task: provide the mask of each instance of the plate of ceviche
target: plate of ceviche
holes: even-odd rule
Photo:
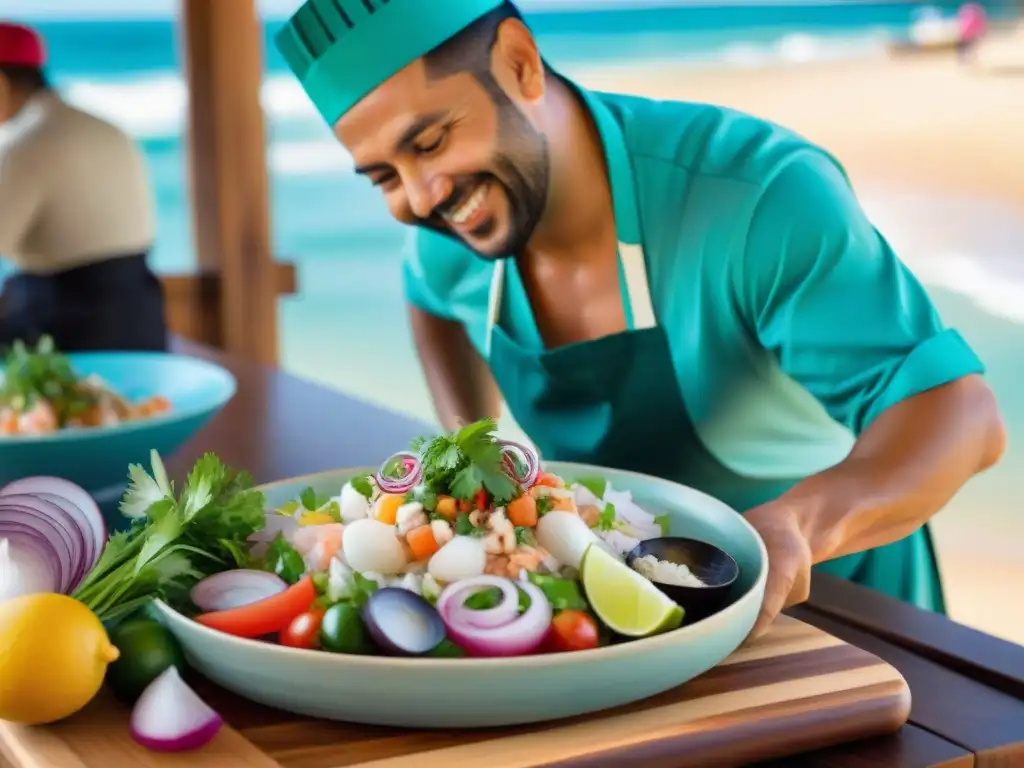
[[[691,488],[637,473],[541,459],[532,448],[497,438],[493,421],[485,420],[445,435],[418,440],[377,467],[340,470],[263,486],[266,525],[247,539],[248,551],[237,556],[241,567],[207,575],[192,586],[187,607],[156,601],[155,608],[194,668],[223,687],[258,702],[305,715],[369,724],[431,728],[489,727],[558,719],[630,703],[683,684],[724,660],[742,643],[756,621],[768,572],[764,547],[756,532],[733,509]]]

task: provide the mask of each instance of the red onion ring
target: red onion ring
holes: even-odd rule
[[[383,492],[391,494],[401,494],[407,492],[417,485],[422,477],[422,460],[414,453],[402,451],[395,454],[384,461],[375,476],[377,484]],[[399,478],[389,477],[384,473],[395,460],[400,461],[405,473]]]
[[[525,488],[531,487],[536,481],[540,473],[540,457],[536,450],[526,445],[508,440],[498,440],[502,447],[503,461],[510,476]],[[526,465],[525,473],[520,473],[511,454],[519,454]]]
[[[56,553],[45,540],[41,539],[33,532],[11,526],[0,526],[0,540],[7,540],[10,546],[28,549],[38,556],[50,571],[51,592],[60,592],[61,564]]]
[[[455,609],[464,607],[465,601],[476,589],[466,589],[471,583],[474,587],[479,579],[471,579],[449,585],[438,600],[439,612],[447,628],[450,639],[473,656],[484,657],[502,657],[526,655],[536,650],[542,643],[551,624],[553,608],[543,593],[536,585],[525,581],[513,585],[527,594],[530,599],[530,605],[526,612],[505,624],[484,628],[460,621],[461,614]],[[445,597],[445,592],[457,593],[465,597]],[[444,600],[444,610],[440,609]]]
[[[18,520],[22,514],[30,515],[56,532],[66,549],[70,566],[66,573],[69,583],[64,589],[70,591],[85,575],[92,564],[88,559],[89,545],[83,532],[77,525],[74,519],[69,516],[61,505],[35,495],[6,495],[0,496],[0,520]],[[19,514],[14,515],[8,514],[9,509],[18,510]]]
[[[457,589],[445,590],[438,600],[436,608],[443,615],[449,611],[456,623],[482,628],[488,628],[506,625],[517,617],[519,602],[519,595],[514,583],[508,579],[487,575],[462,580],[453,585]],[[499,605],[489,609],[479,610],[470,609],[465,606],[466,601],[473,595],[489,588],[498,588],[502,593],[502,599]]]
[[[51,519],[41,516],[37,510],[10,504],[8,499],[3,499],[0,503],[0,527],[14,530],[31,531],[51,549],[60,567],[58,574],[59,589],[64,594],[81,570],[81,550],[74,550],[62,535],[59,529]]]
[[[201,580],[193,588],[190,594],[191,600],[197,607],[206,612],[228,610],[268,598],[286,590],[288,585],[278,576],[269,572],[245,569],[237,569],[212,575]]]

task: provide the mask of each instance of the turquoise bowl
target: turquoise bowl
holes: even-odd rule
[[[160,394],[172,402],[172,412],[158,417],[107,427],[68,429],[46,435],[0,437],[0,485],[28,476],[53,475],[73,481],[98,497],[104,494],[118,496],[127,482],[129,464],[137,463],[149,466],[150,450],[155,449],[165,458],[174,452],[228,403],[237,391],[236,381],[228,371],[202,359],[179,355],[143,352],[98,352],[67,355],[74,369],[81,376],[97,374],[130,400],[136,400]]]
[[[500,726],[552,720],[611,708],[650,697],[686,683],[720,663],[735,651],[751,631],[762,603],[767,573],[767,554],[759,535],[736,511],[707,495],[675,483],[635,473],[549,461],[544,467],[568,479],[604,475],[617,490],[630,490],[638,504],[649,511],[670,516],[670,535],[703,539],[731,553],[742,569],[725,609],[701,621],[658,636],[587,651],[498,659],[410,659],[345,655],[289,648],[234,637],[206,628],[158,601],[155,612],[180,642],[191,666],[215,683],[253,701],[302,715],[366,724],[418,728],[462,729]],[[294,498],[309,485],[319,492],[336,496],[346,479],[372,470],[365,468],[324,473],[262,487],[272,507]]]

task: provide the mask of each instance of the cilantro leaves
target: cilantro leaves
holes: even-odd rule
[[[423,483],[438,492],[446,492],[460,500],[472,500],[482,489],[495,498],[495,503],[504,504],[515,498],[519,492],[518,486],[505,470],[502,448],[495,435],[497,427],[493,419],[484,419],[447,434],[428,439],[422,438],[413,442],[412,449],[420,452],[423,464]]]
[[[209,452],[197,461],[178,497],[158,453],[151,452],[152,473],[137,464],[129,468],[130,485],[121,502],[121,512],[133,520],[130,529],[111,536],[97,564],[72,595],[86,605],[105,623],[116,622],[158,597],[176,605],[185,601],[192,586],[206,575],[249,565],[247,539],[265,526],[264,494],[252,488],[252,479],[247,473],[237,472],[224,465],[217,456]]]

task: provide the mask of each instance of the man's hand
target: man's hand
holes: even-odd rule
[[[768,554],[768,576],[764,599],[760,613],[748,640],[756,638],[766,632],[783,609],[806,601],[809,596],[813,557],[810,544],[802,532],[798,522],[798,515],[790,502],[781,499],[755,508],[747,512],[743,517],[760,533]]]

